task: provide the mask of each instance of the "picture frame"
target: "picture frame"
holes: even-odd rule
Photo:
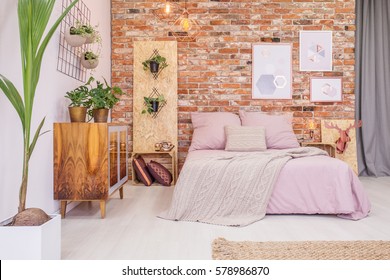
[[[312,77],[310,80],[310,102],[342,102],[342,77]]]
[[[252,99],[292,99],[292,43],[259,43],[257,44],[253,44],[252,49]]]
[[[333,58],[332,47],[332,31],[300,31],[299,41],[300,67],[300,71],[332,71],[332,62]]]

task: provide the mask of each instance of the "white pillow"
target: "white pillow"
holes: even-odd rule
[[[262,151],[266,150],[265,127],[256,126],[252,127],[248,126],[245,127],[241,126],[225,126],[225,130],[227,141],[226,139],[226,143],[225,150],[230,151]]]

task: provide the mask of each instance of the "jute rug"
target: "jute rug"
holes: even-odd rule
[[[212,258],[218,260],[256,260],[260,259],[275,260],[390,260],[390,241],[324,241],[272,242],[248,242],[250,241],[239,242],[229,241],[223,238],[218,238],[213,241],[212,248]]]

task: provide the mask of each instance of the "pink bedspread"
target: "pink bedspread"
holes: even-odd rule
[[[267,214],[337,214],[339,217],[356,220],[361,219],[367,216],[371,207],[369,200],[359,179],[346,163],[337,159],[325,156],[307,157],[289,160],[282,170],[276,183],[267,208]],[[190,160],[212,154],[219,155],[226,153],[232,153],[222,150],[199,150],[190,152],[186,160]]]

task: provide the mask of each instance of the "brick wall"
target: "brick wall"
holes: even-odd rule
[[[298,137],[308,138],[308,119],[315,118],[318,127],[322,118],[354,118],[354,58],[355,0],[264,0],[260,1],[220,0],[187,1],[188,12],[197,19],[202,31],[194,42],[178,42],[178,52],[179,76],[178,80],[179,118],[179,161],[182,166],[191,140],[192,130],[190,119],[190,111],[227,111],[236,112],[240,109],[259,111],[279,111],[294,112],[294,130]],[[165,23],[158,22],[150,11],[165,1],[140,0],[112,0],[112,84],[122,87],[128,94],[113,111],[113,118],[119,121],[132,122],[132,88],[133,40],[173,40]],[[251,100],[251,55],[253,42],[293,42],[293,99],[288,101],[268,100]],[[333,30],[333,72],[299,72],[299,34],[299,30]],[[341,76],[343,80],[344,101],[340,103],[310,103],[310,76]],[[317,127],[316,137],[318,141],[320,131]],[[130,128],[130,140],[132,132]]]

